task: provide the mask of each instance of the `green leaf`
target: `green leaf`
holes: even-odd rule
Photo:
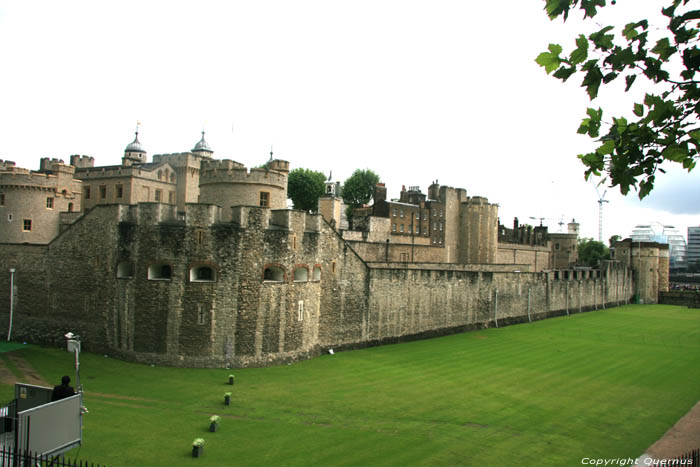
[[[668,160],[678,162],[682,162],[688,157],[688,153],[687,149],[677,146],[670,146],[662,152],[662,157]]]
[[[597,7],[601,7],[605,6],[605,0],[582,0],[580,8],[585,11],[585,17],[594,17],[597,13]]]
[[[639,117],[643,117],[644,113],[644,108],[642,104],[636,103],[634,105],[634,114],[638,116]]]
[[[572,65],[576,65],[583,62],[587,59],[588,55],[588,40],[582,33],[576,40],[577,48],[571,53],[570,58]]]
[[[667,61],[677,50],[673,45],[672,47],[668,38],[663,38],[658,40],[655,46],[651,50],[652,53],[659,55],[659,59],[663,61]]]
[[[560,66],[562,62],[560,55],[563,49],[560,45],[556,44],[550,44],[548,48],[550,52],[543,52],[539,54],[535,61],[541,66],[545,68],[546,73],[549,74]]]
[[[615,148],[615,141],[611,140],[606,140],[596,151],[597,153],[603,155],[612,154],[612,153]]]
[[[547,0],[545,8],[550,19],[551,20],[555,19],[562,14],[564,17],[564,21],[567,19],[569,10],[571,7],[571,0]]]
[[[595,64],[594,64],[588,68],[588,71],[582,83],[582,87],[586,88],[588,93],[591,100],[597,97],[598,90],[602,81],[603,77],[602,73],[599,67]]]
[[[604,51],[611,49],[615,45],[613,44],[614,34],[605,34],[609,31],[613,29],[613,26],[607,26],[596,32],[589,35],[589,39],[596,45],[596,47]]]
[[[629,91],[629,90],[636,79],[637,75],[628,75],[625,79],[626,83],[625,92]]]
[[[569,67],[561,66],[553,75],[553,76],[564,81],[565,81],[573,74],[577,71],[575,67]]]

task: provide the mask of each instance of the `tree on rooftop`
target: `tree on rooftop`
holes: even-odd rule
[[[324,195],[326,177],[323,173],[303,168],[296,168],[289,173],[287,190],[288,196],[292,201],[295,209],[306,211],[316,211],[318,208],[318,201],[320,197]]]
[[[601,260],[606,260],[610,259],[609,249],[601,242],[596,241],[591,238],[582,238],[578,240],[578,262],[583,265],[591,267],[597,267]]]
[[[632,188],[636,190],[640,199],[648,195],[653,188],[657,171],[664,172],[660,165],[666,161],[678,163],[690,172],[696,166],[700,147],[700,89],[697,74],[700,70],[700,51],[698,47],[700,10],[689,9],[690,0],[667,0],[660,12],[668,23],[663,27],[654,26],[647,18],[632,20],[622,29],[606,25],[588,36],[581,34],[575,40],[576,47],[567,54],[559,44],[550,44],[548,50],[537,57],[536,62],[563,82],[574,75],[582,77],[582,84],[591,100],[595,99],[601,86],[624,78],[626,93],[635,85],[643,84],[648,90],[642,102],[634,103],[631,117],[619,116],[604,120],[602,108],[589,108],[578,130],[578,134],[586,134],[598,142],[596,151],[578,156],[585,166],[585,177],[605,175],[611,186],[618,186],[623,195]],[[580,9],[585,19],[596,17],[599,8],[608,6],[607,0],[546,0],[545,11],[552,20],[561,17],[565,22],[571,10]]]
[[[344,183],[342,187],[342,197],[347,206],[346,211],[346,215],[352,224],[353,210],[356,208],[369,203],[373,196],[374,192],[374,188],[380,179],[378,175],[369,169],[362,170],[357,168],[353,173]]]
[[[369,203],[373,196],[374,188],[380,179],[378,175],[371,170],[367,169],[363,170],[357,169],[353,173],[344,183],[342,189],[342,196],[345,203],[353,208],[358,207]]]

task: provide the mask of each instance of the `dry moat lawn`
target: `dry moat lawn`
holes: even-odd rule
[[[89,414],[84,417],[84,445],[69,454],[110,466],[347,465],[581,465],[581,458],[622,458],[639,456],[700,399],[700,310],[650,305],[624,307],[422,341],[341,353],[287,366],[233,371],[180,369],[131,364],[87,353],[82,354],[82,380]],[[45,381],[59,381],[62,374],[71,374],[72,357],[67,352],[33,347],[17,351]],[[203,457],[191,458],[191,441],[199,436],[206,440]],[[208,418],[215,413],[223,417],[218,433],[208,432]],[[2,354],[13,374],[24,371]],[[224,392],[233,391],[231,406],[223,405]],[[231,371],[237,376],[234,387],[225,384]],[[10,397],[11,387],[3,384],[0,388]]]

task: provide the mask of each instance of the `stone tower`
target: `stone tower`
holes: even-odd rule
[[[486,197],[471,197],[460,206],[461,215],[459,255],[459,262],[466,264],[478,264],[495,263],[496,253],[498,245],[498,205],[489,203]]]

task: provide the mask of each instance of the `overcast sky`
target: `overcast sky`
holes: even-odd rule
[[[498,202],[501,222],[509,226],[516,215],[522,223],[542,216],[553,232],[559,231],[559,219],[579,221],[583,236],[598,238],[598,199],[593,185],[583,180],[583,167],[575,156],[594,147],[588,138],[575,133],[588,105],[627,112],[630,96],[621,96],[618,88],[604,89],[596,102],[590,103],[576,76],[565,85],[547,75],[533,60],[552,41],[570,48],[579,29],[596,27],[576,20],[550,22],[542,10],[543,0],[492,2],[440,1],[240,1],[156,2],[0,1],[0,159],[14,160],[19,166],[36,169],[42,156],[68,159],[71,154],[93,155],[97,165],[118,164],[139,120],[140,139],[150,155],[191,150],[204,130],[216,158],[232,159],[253,167],[267,160],[272,145],[275,157],[290,161],[292,168],[303,167],[334,174],[333,179],[343,181],[357,168],[375,170],[388,187],[390,197],[397,197],[402,185],[426,188],[434,180]],[[624,199],[617,189],[608,189],[604,211],[604,241],[614,234],[628,236],[636,224],[654,221],[675,225],[685,236],[688,225],[700,225],[700,169],[690,174],[673,168],[667,176],[659,178],[653,195],[641,204],[633,194]],[[619,0],[600,21],[638,19],[661,8],[657,1]]]

